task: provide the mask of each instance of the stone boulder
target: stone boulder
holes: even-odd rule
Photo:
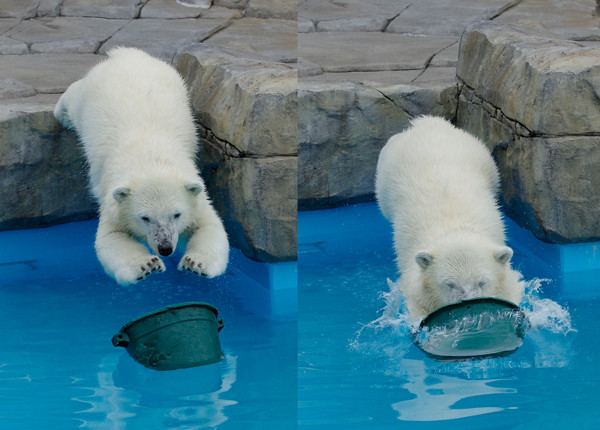
[[[576,42],[546,38],[506,25],[487,23],[478,25],[465,33],[461,43],[457,76],[481,98],[501,110],[508,117],[516,120],[529,130],[537,134],[554,135],[588,134],[600,131],[600,105],[597,101],[600,93],[600,64],[598,60],[599,47],[582,45]]]
[[[0,230],[37,227],[78,220],[95,218],[97,205],[88,190],[87,181],[87,169],[81,148],[74,133],[64,129],[55,119],[51,111],[36,112],[19,114],[0,122],[0,182],[3,186],[0,190]]]
[[[232,20],[228,26],[215,33],[202,43],[212,46],[238,50],[242,57],[248,58],[249,53],[259,53],[262,58],[255,59],[267,59],[267,61],[293,64],[297,64],[297,24],[295,20],[267,18],[267,19],[245,17],[239,20]]]
[[[372,200],[374,199],[374,184],[376,165],[380,150],[390,137],[408,127],[411,118],[425,114],[436,114],[454,120],[458,89],[455,83],[437,83],[420,85],[373,82],[367,81],[359,83],[345,82],[341,83],[308,80],[299,83],[298,129],[299,209],[316,209]]]
[[[202,141],[199,157],[199,164],[216,208],[223,217],[232,243],[243,250],[246,255],[256,260],[270,262],[296,260],[297,236],[297,71],[283,64],[246,59],[223,50],[202,45],[187,47],[177,58],[176,66],[184,78],[190,90],[191,103],[199,125]]]
[[[501,15],[521,2],[521,0],[455,0],[443,2],[436,0],[420,0],[411,3],[407,9],[394,18],[386,29],[386,32],[425,35],[450,36],[460,36],[467,25],[484,20],[491,20]],[[545,7],[539,6],[540,10]]]
[[[71,221],[94,218],[97,213],[97,206],[87,186],[87,169],[82,150],[74,133],[63,128],[55,119],[52,112],[62,92],[74,81],[78,79],[93,65],[101,60],[102,56],[83,54],[38,54],[29,56],[14,55],[4,56],[0,62],[0,97],[4,100],[0,107],[0,181],[3,185],[0,191],[0,230],[41,227]]]
[[[199,165],[217,209],[224,219],[233,245],[242,249],[247,256],[259,261],[273,262],[294,260],[296,256],[297,196],[297,93],[296,70],[279,63],[248,60],[218,49],[200,45],[179,57],[177,65],[189,85],[192,104],[197,115],[200,138]],[[74,132],[64,129],[55,119],[51,111],[63,90],[92,64],[86,64],[75,70],[71,68],[52,83],[31,79],[19,72],[25,63],[18,56],[0,67],[5,76],[0,82],[0,93],[8,100],[0,109],[0,181],[3,185],[0,195],[0,229],[38,227],[70,221],[93,218],[97,215],[97,206],[88,189],[87,168],[81,147]],[[55,60],[69,67],[68,56],[59,55]],[[95,63],[103,57],[90,55],[89,63]],[[57,92],[52,94],[39,94],[40,90]],[[88,58],[81,55],[80,62]]]
[[[296,21],[297,17],[297,0],[249,0],[245,12],[245,17],[264,18],[271,18],[291,20]]]
[[[126,46],[137,47],[152,55],[171,63],[175,53],[179,47],[205,39],[215,32],[225,27],[227,22],[227,18],[215,19],[200,19],[177,19],[177,25],[171,25],[172,21],[168,19],[140,19],[132,20],[125,25],[100,47],[98,53],[105,54],[112,49],[119,46]]]
[[[377,90],[348,82],[343,83],[302,82],[299,86],[298,129],[299,208],[303,210],[319,208],[369,200],[373,199],[374,187],[374,175],[378,154],[387,139],[399,129],[407,126],[410,117]]]
[[[502,24],[482,23],[468,28],[461,41],[457,74],[462,85],[457,116],[458,125],[486,140],[498,162],[502,178],[502,197],[509,215],[522,225],[533,231],[539,239],[559,243],[600,240],[600,224],[597,220],[600,209],[600,156],[600,47],[585,46],[579,43],[551,38]]]
[[[360,0],[345,0],[341,2],[333,0],[306,0],[302,3],[298,2],[299,14],[299,32],[320,31],[369,31],[380,32],[384,30],[388,23],[411,5],[411,0],[372,0],[368,1]]]
[[[133,19],[137,17],[143,4],[140,0],[124,0],[120,2],[116,2],[109,0],[63,0],[60,10],[61,16],[94,17],[110,19]]]

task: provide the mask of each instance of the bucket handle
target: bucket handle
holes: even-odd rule
[[[217,320],[217,331],[219,332],[223,329],[224,325],[224,322],[222,318],[221,318]]]
[[[112,341],[114,347],[126,347],[130,344],[130,339],[127,334],[123,332],[119,332],[113,336]]]

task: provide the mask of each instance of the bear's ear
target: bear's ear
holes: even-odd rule
[[[420,251],[422,252],[418,252],[415,256],[415,260],[418,265],[423,269],[425,269],[430,266],[434,259],[433,255],[428,252],[424,251]]]
[[[501,247],[495,251],[493,255],[495,260],[499,263],[501,264],[505,264],[510,261],[513,255],[513,251],[511,248],[507,247]]]
[[[193,195],[197,195],[201,193],[204,189],[204,187],[202,183],[190,183],[185,186],[186,190],[191,192]]]
[[[130,189],[126,187],[122,187],[115,189],[113,192],[113,197],[116,201],[120,203],[124,201],[131,193],[131,189]]]

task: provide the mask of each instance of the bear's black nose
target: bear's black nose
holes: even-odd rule
[[[170,247],[158,247],[158,251],[161,256],[168,256],[172,254],[173,252],[173,248],[169,246]]]

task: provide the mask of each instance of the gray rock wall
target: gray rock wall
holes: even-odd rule
[[[297,106],[297,71],[280,63],[244,59],[221,50],[201,45],[197,45],[178,56],[176,66],[189,86],[192,106],[199,122],[203,140],[199,156],[201,169],[216,207],[223,216],[233,244],[243,250],[246,255],[263,262],[295,260],[297,251]]]
[[[215,206],[225,220],[232,243],[256,260],[269,262],[294,260],[296,256],[296,211],[297,193],[296,128],[296,0],[215,0],[209,9],[187,7],[173,0],[6,0],[0,7],[0,172],[0,229],[38,227],[96,216],[96,205],[88,192],[85,160],[74,133],[64,130],[52,116],[55,103],[70,84],[80,78],[114,46],[135,46],[172,64],[182,47],[203,44],[207,49],[194,49],[203,56],[201,61],[187,61],[195,71],[185,77],[198,89],[193,94],[201,139],[199,165],[209,185]]]
[[[299,207],[304,210],[372,199],[374,187],[374,169],[379,152],[389,135],[399,127],[408,123],[408,115],[376,90],[351,83],[330,84],[317,83],[313,84],[301,84],[299,90],[298,128],[299,174]]]
[[[297,94],[296,70],[280,63],[244,59],[217,48],[198,45],[188,53],[181,54],[177,65],[189,84],[192,104],[197,117],[200,137],[199,165],[216,208],[224,219],[232,243],[254,260],[270,262],[295,260],[296,256],[297,182]],[[42,87],[29,87],[15,80],[6,80],[2,90],[5,96],[31,96],[24,98],[10,98],[11,103],[0,109],[0,209],[0,229],[36,227],[70,221],[95,218],[97,207],[88,190],[86,165],[81,148],[74,133],[63,128],[53,117],[52,110],[61,92],[91,65],[86,64],[77,71],[65,76],[60,88],[49,89],[59,94],[35,94]],[[10,73],[9,64],[3,64]]]
[[[498,164],[502,178],[502,198],[507,214],[542,240],[558,243],[600,240],[600,224],[597,220],[600,209],[600,137],[600,48],[595,44],[560,39],[545,28],[516,27],[487,21],[469,26],[461,38],[456,82],[397,84],[387,77],[379,82],[368,82],[365,74],[344,74],[351,82],[328,81],[328,75],[322,75],[322,64],[300,67],[304,74],[299,87],[299,204],[301,209],[313,209],[373,199],[373,180],[379,150],[388,138],[406,127],[410,118],[424,114],[444,116],[479,137],[488,144]]]
[[[600,207],[600,125],[600,49],[569,41],[559,40],[506,25],[483,23],[469,28],[463,37],[461,43],[457,75],[462,85],[457,118],[458,125],[479,136],[488,143],[498,163],[502,178],[502,197],[510,216],[544,240],[561,243],[596,240],[600,239],[600,224],[597,220]]]
[[[390,137],[408,127],[410,119],[423,114],[439,115],[454,120],[458,88],[454,83],[436,83],[417,86],[405,84],[389,84],[378,82],[350,83],[333,83],[304,81],[299,83],[298,131],[299,209],[316,209],[370,200],[374,200],[374,181],[376,165],[380,150]]]
[[[591,14],[590,1],[530,0],[486,0],[475,6],[467,0],[456,0],[451,8],[433,1],[315,1],[302,1],[297,26],[294,0],[214,0],[211,10],[190,9],[166,0],[148,2],[101,0],[12,0],[2,10],[0,54],[0,182],[0,229],[30,227],[95,216],[95,206],[87,190],[84,162],[74,134],[61,129],[50,114],[61,92],[104,56],[100,54],[116,44],[136,45],[171,62],[180,46],[177,66],[188,82],[201,136],[200,165],[216,207],[224,218],[233,243],[257,261],[287,261],[296,257],[296,210],[321,208],[374,199],[374,171],[379,151],[389,137],[407,127],[410,119],[423,114],[441,115],[487,141],[499,165],[503,181],[502,197],[509,215],[547,241],[566,242],[600,239],[600,223],[595,222],[600,204],[600,181],[596,179],[600,133],[600,58],[596,17]],[[447,25],[431,25],[442,10]],[[299,84],[294,70],[297,53],[301,75]],[[486,21],[461,30],[479,18]],[[501,22],[517,23],[521,29]]]
[[[0,207],[0,230],[16,228],[36,227],[63,222],[93,218],[96,213],[96,204],[88,191],[87,182],[86,167],[81,148],[74,134],[62,128],[54,118],[51,112],[39,112],[17,116],[5,121],[0,122]]]

